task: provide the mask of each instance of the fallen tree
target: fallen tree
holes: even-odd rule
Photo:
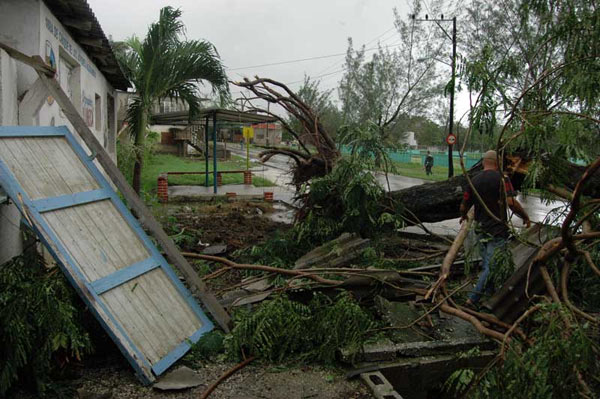
[[[463,192],[468,185],[467,177],[461,175],[439,182],[415,186],[389,193],[393,199],[402,203],[406,209],[422,222],[436,222],[460,217],[459,208]],[[551,189],[555,182],[552,178],[554,170],[560,170],[565,182],[564,187],[570,190],[574,190],[577,183],[583,176],[587,168],[564,161],[560,165],[556,165],[556,159],[551,162],[546,160],[546,167],[548,179],[540,182],[537,188],[546,189]],[[524,155],[508,155],[504,161],[505,168],[511,175],[511,180],[516,190],[520,190],[525,179],[531,160]],[[582,194],[594,198],[600,198],[600,174],[593,174],[583,187]],[[469,176],[473,176],[481,169],[478,164],[467,172]]]
[[[247,89],[257,97],[270,103],[281,106],[301,122],[302,131],[296,131],[280,116],[268,110],[251,106],[251,111],[268,115],[277,118],[284,129],[296,139],[299,145],[299,149],[266,146],[260,154],[261,161],[265,162],[275,155],[287,156],[296,162],[292,170],[294,184],[298,190],[301,185],[331,172],[341,157],[333,139],[320,122],[317,114],[290,89],[284,84],[271,79],[257,77],[253,80],[246,79],[242,82],[234,82],[237,86]],[[459,217],[459,206],[462,199],[462,193],[469,183],[463,174],[444,181],[419,185],[391,192],[388,197],[404,205],[406,221],[410,223],[442,221]],[[543,169],[542,178],[535,187],[545,189],[557,185],[573,190],[586,168],[547,154],[542,160]],[[506,155],[503,160],[504,169],[508,172],[516,190],[520,190],[533,160],[525,151]],[[600,175],[593,175],[583,190],[583,194],[595,198],[600,198]],[[467,172],[471,176],[481,170],[481,166],[477,164]],[[309,145],[314,146],[314,151],[309,150]]]
[[[265,162],[275,155],[284,155],[294,160],[296,166],[292,169],[293,177],[292,182],[298,188],[314,177],[322,176],[330,172],[340,156],[339,152],[334,141],[321,123],[316,112],[295,93],[284,84],[271,79],[255,77],[254,81],[246,78],[243,82],[232,82],[237,86],[247,89],[258,98],[281,107],[300,122],[301,131],[297,131],[281,116],[271,111],[251,106],[250,111],[268,115],[278,120],[284,129],[294,137],[299,145],[299,149],[267,146],[263,147],[264,151],[259,154],[261,161]],[[314,146],[315,151],[311,151],[308,146]]]

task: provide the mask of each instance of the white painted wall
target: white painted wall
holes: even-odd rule
[[[40,0],[0,0],[0,41],[26,54],[31,55],[38,54],[39,49],[40,25]],[[17,90],[20,97],[36,79],[37,75],[31,67],[26,67],[22,65],[17,65]]]
[[[0,0],[0,41],[28,55],[39,55],[49,63],[52,58],[54,65],[58,72],[57,77],[64,89],[70,80],[69,94],[75,106],[99,141],[116,161],[116,139],[115,134],[109,135],[109,131],[107,99],[109,95],[114,99],[112,109],[112,127],[116,133],[117,93],[83,50],[70,35],[65,27],[58,21],[41,0]],[[51,98],[47,98],[36,116],[32,118],[19,118],[19,99],[31,89],[38,78],[32,67],[14,61],[3,51],[0,58],[0,125],[17,125],[21,119],[32,125],[49,126],[67,125],[72,132],[77,135],[56,102]],[[20,215],[14,206],[0,205],[0,262],[22,252],[21,235],[19,231]],[[67,65],[71,67],[70,79],[64,79]]]
[[[4,51],[0,49],[0,125],[16,125],[18,117],[17,108],[17,69],[14,60]],[[22,252],[22,241],[20,231],[20,222],[21,216],[16,206],[12,204],[0,204],[0,264],[2,264],[11,258]]]
[[[66,29],[50,11],[43,2],[39,2],[40,12],[39,24],[40,38],[37,53],[47,60],[53,52],[58,72],[57,77],[63,89],[70,87],[67,93],[87,124],[101,144],[114,156],[114,143],[109,145],[107,117],[107,101],[108,95],[112,96],[115,100],[113,104],[113,126],[116,126],[116,92],[82,49],[69,34]],[[67,125],[72,130],[70,124],[56,103],[50,101],[43,105],[40,111],[39,125]],[[75,78],[67,79],[64,71],[68,69],[67,65],[73,67],[71,71]],[[96,108],[99,100],[99,113]],[[71,85],[65,80],[71,80]]]
[[[15,62],[5,51],[0,49],[0,125],[16,125],[18,120],[17,83],[17,70]]]

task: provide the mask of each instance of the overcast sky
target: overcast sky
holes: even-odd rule
[[[242,76],[252,77],[256,75],[267,77],[286,83],[293,89],[297,89],[301,84],[304,74],[321,80],[321,89],[336,88],[343,73],[344,56],[350,36],[353,40],[355,48],[365,45],[369,48],[376,47],[378,42],[385,46],[397,45],[400,39],[394,27],[394,6],[402,16],[410,14],[409,0],[179,0],[88,0],[106,35],[112,35],[114,40],[121,40],[135,34],[141,37],[145,36],[149,24],[157,20],[161,8],[168,5],[181,9],[187,38],[208,40],[215,45],[223,60],[231,80],[241,80]],[[339,55],[318,59],[271,66],[256,66],[258,65],[290,61],[315,57],[335,55]],[[468,108],[463,95],[458,95],[457,113]],[[232,91],[232,98],[240,97],[239,89],[234,87]]]
[[[384,45],[391,45],[399,41],[398,34],[393,27],[394,17],[392,8],[397,7],[402,14],[408,14],[407,0],[211,0],[127,0],[88,0],[106,35],[112,35],[114,40],[121,40],[134,34],[143,37],[150,23],[157,20],[160,8],[169,5],[182,9],[188,39],[206,39],[216,46],[227,68],[230,79],[238,80],[242,76],[258,76],[269,77],[287,83],[295,82],[291,86],[297,88],[305,73],[311,76],[326,75],[321,77],[323,88],[335,87],[342,76],[343,55],[308,61],[265,67],[238,69],[243,67],[344,53],[347,48],[347,37],[352,37],[356,45],[366,44],[376,47],[378,39]]]

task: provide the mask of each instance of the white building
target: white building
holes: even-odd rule
[[[38,55],[57,70],[56,78],[90,128],[112,157],[116,159],[116,90],[126,90],[129,84],[122,73],[107,39],[86,0],[0,0],[0,42],[31,56]],[[67,125],[74,134],[72,127],[54,99],[46,95],[33,68],[14,60],[0,49],[0,125],[23,125],[52,126]],[[20,216],[14,206],[0,205],[0,264],[20,252],[20,235],[18,231]]]

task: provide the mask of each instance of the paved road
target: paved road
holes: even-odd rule
[[[294,162],[287,157],[278,155],[273,157],[266,163],[254,168],[255,175],[267,178],[279,186],[288,190],[291,199],[294,188],[289,185],[291,178],[289,173],[290,167]],[[525,197],[520,194],[517,198],[521,203],[533,222],[545,222],[550,212],[554,209],[563,206],[562,202],[551,201],[550,203],[544,203],[537,197],[531,196]],[[391,191],[399,190],[417,185],[431,183],[421,179],[389,174],[388,177]],[[458,218],[440,222],[424,224],[433,231],[439,234],[446,234],[455,235],[459,228]],[[258,162],[258,154],[261,150],[251,149],[250,154],[251,160]],[[511,221],[516,228],[522,226],[522,220],[514,215]],[[382,174],[378,174],[377,177],[379,182],[387,189],[386,177]],[[245,157],[246,153],[236,148],[231,151],[237,155]],[[405,229],[409,231],[421,232],[421,229],[413,226]],[[560,218],[554,221],[554,223],[560,222]]]

